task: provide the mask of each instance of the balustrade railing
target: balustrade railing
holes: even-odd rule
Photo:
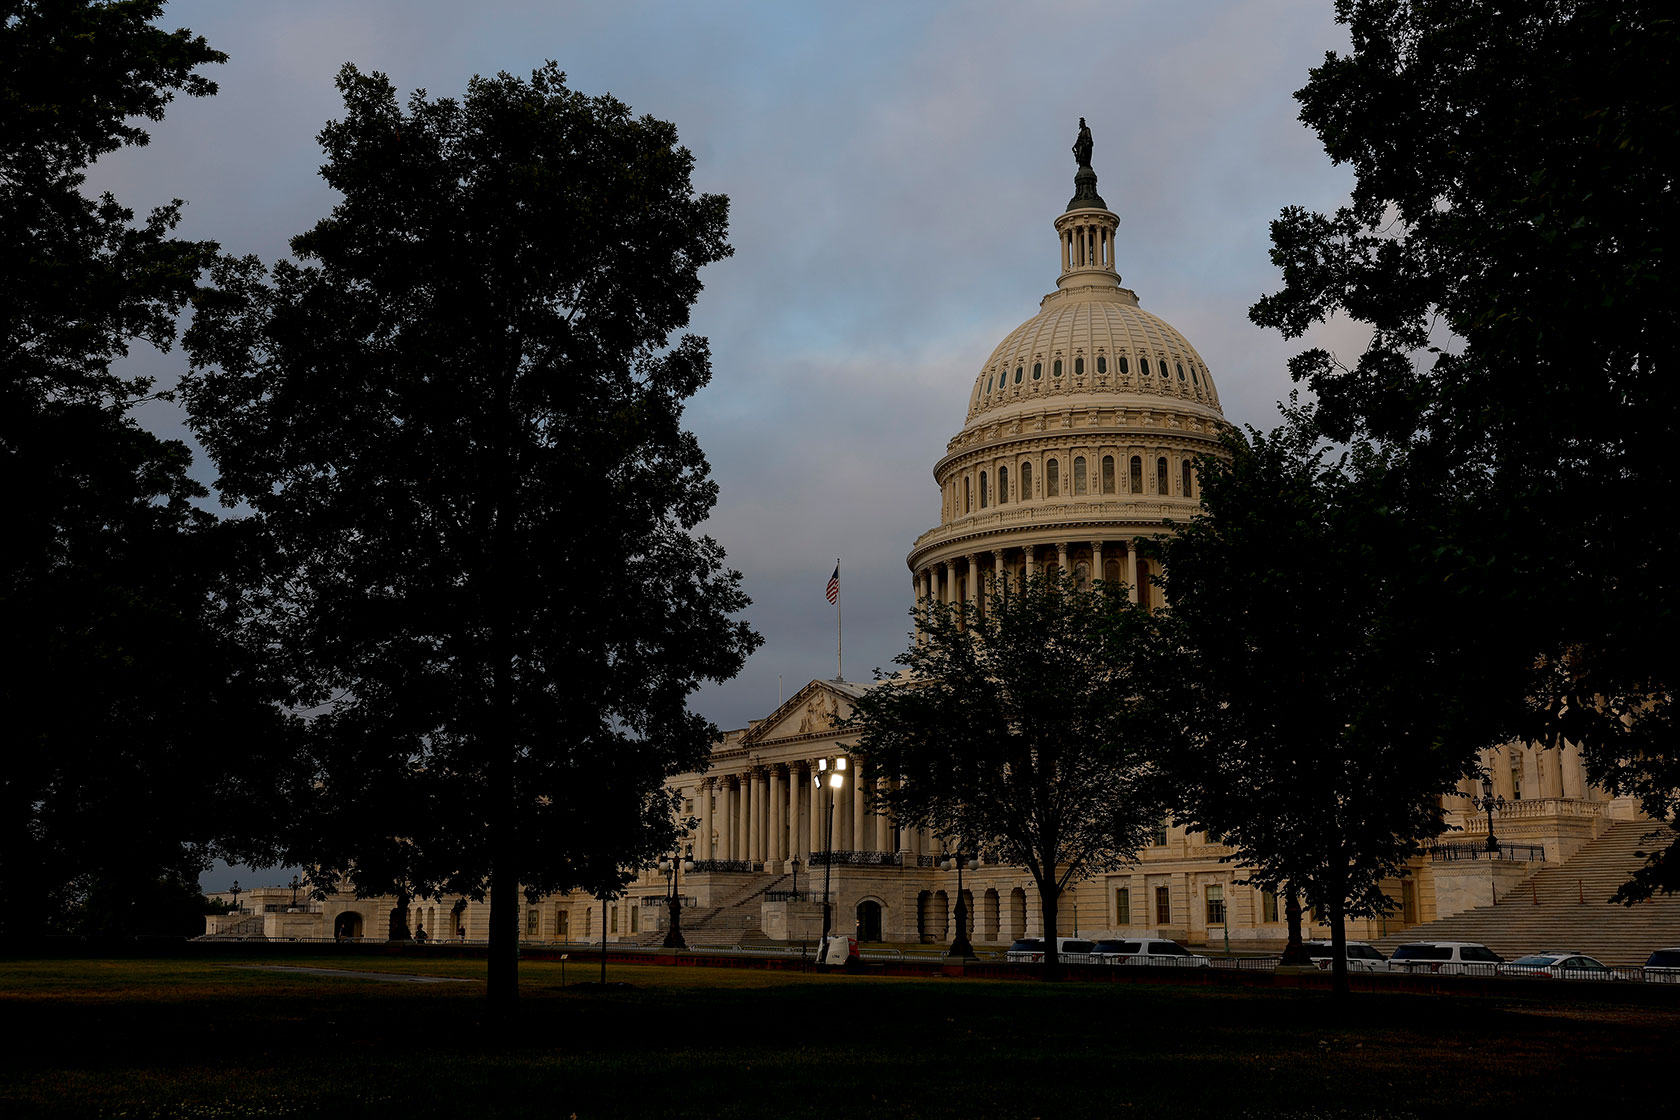
[[[764,900],[771,903],[782,902],[799,902],[818,903],[822,902],[824,897],[822,892],[803,890],[799,891],[791,890],[766,892]]]
[[[835,866],[902,866],[901,852],[879,852],[844,850],[836,850],[825,852],[811,852],[810,867]]]
[[[668,895],[651,895],[640,898],[640,905],[644,907],[668,907],[670,899]],[[693,908],[699,905],[696,896],[678,896],[681,906],[685,908]]]
[[[1497,852],[1490,852],[1484,844],[1461,844],[1450,843],[1432,845],[1425,850],[1433,862],[1448,862],[1494,858],[1532,862],[1545,862],[1544,847],[1539,845],[1500,844]]]
[[[760,861],[708,859],[695,861],[691,873],[742,873],[761,872],[764,864]]]

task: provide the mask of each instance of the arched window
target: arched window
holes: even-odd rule
[[[1033,478],[1032,465],[1030,461],[1023,461],[1020,465],[1020,500],[1029,500],[1033,495]]]
[[[1079,561],[1073,564],[1073,576],[1075,584],[1080,590],[1088,587],[1090,576],[1090,567],[1085,561]]]
[[[1105,374],[1107,371],[1106,355],[1098,355],[1096,362],[1096,370],[1098,374]]]
[[[1129,362],[1127,357],[1123,355],[1118,358],[1120,374],[1129,374]]]
[[[1175,362],[1175,366],[1178,380],[1182,382],[1185,378],[1184,368],[1182,364]]]
[[[1042,362],[1034,362],[1032,370],[1032,375],[1034,380],[1038,380],[1041,379],[1042,369]]]
[[[1007,466],[999,466],[997,470],[997,504],[1006,504],[1009,500],[1009,476]]]
[[[1182,497],[1189,498],[1193,496],[1192,489],[1192,468],[1189,460],[1183,460],[1181,464]]]
[[[1023,367],[1018,366],[1015,372],[1014,379],[1015,383],[1017,384],[1021,383],[1023,376]]]
[[[1159,457],[1157,461],[1156,479],[1158,495],[1165,495],[1169,493],[1168,480],[1168,460],[1164,457]]]
[[[963,513],[966,514],[972,512],[972,482],[966,475],[963,480]]]
[[[1053,364],[1053,376],[1058,377],[1062,376],[1063,370],[1063,362],[1059,357]]]
[[[1156,365],[1161,379],[1165,380],[1170,378],[1170,373],[1165,359],[1157,359]]]
[[[1190,368],[1190,375],[1192,383],[1198,387],[1199,387],[1199,382],[1197,378],[1197,368],[1193,363]]]
[[[979,507],[984,510],[988,505],[988,480],[986,472],[980,472],[978,478],[979,500]]]
[[[1073,495],[1084,495],[1087,491],[1087,482],[1086,459],[1081,456],[1075,458],[1073,462]]]
[[[1141,457],[1133,456],[1130,460],[1130,492],[1134,494],[1141,494],[1143,490],[1143,470]]]
[[[993,388],[993,378],[989,376],[986,388],[986,393],[991,393]]]
[[[1084,358],[1081,356],[1075,358],[1074,367],[1074,371],[1076,375],[1083,375],[1084,371]]]
[[[1115,462],[1113,456],[1103,456],[1101,465],[1102,473],[1102,493],[1111,494],[1115,493],[1116,487]]]
[[[1059,465],[1058,460],[1052,458],[1046,462],[1046,497],[1059,497]]]
[[[1149,363],[1147,358],[1140,358],[1140,372],[1142,376],[1148,376],[1150,371]]]

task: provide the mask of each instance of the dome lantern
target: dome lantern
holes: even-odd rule
[[[1075,193],[1066,210],[1054,222],[1061,246],[1062,266],[1057,288],[1085,287],[1094,285],[1120,287],[1120,278],[1114,262],[1114,238],[1119,222],[1118,216],[1107,208],[1096,188],[1097,176],[1090,164],[1093,143],[1089,127],[1081,117],[1080,130],[1073,151],[1078,166],[1075,177]]]

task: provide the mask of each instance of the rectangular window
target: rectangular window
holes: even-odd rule
[[[1112,456],[1104,456],[1102,460],[1102,489],[1104,494],[1113,494],[1116,490],[1115,462]]]
[[[619,907],[615,904],[610,907],[610,923],[609,932],[616,933],[619,931]]]
[[[1157,847],[1164,847],[1167,843],[1167,836],[1168,824],[1166,818],[1162,818],[1155,826],[1150,841],[1151,845]]]
[[[1046,497],[1059,497],[1059,464],[1057,460],[1051,458],[1046,464]]]
[[[1157,926],[1172,926],[1170,895],[1168,886],[1157,886],[1155,890],[1155,917]]]
[[[568,939],[570,934],[569,923],[569,913],[564,910],[557,910],[557,923],[559,936],[563,939]]]
[[[1226,922],[1226,914],[1223,890],[1223,885],[1217,884],[1210,884],[1205,886],[1206,923],[1210,926],[1223,926]]]
[[[1086,460],[1081,456],[1075,458],[1073,464],[1073,495],[1084,495],[1087,491]]]
[[[535,937],[539,934],[540,928],[540,921],[539,910],[533,908],[527,911],[526,920],[526,931],[527,936]]]
[[[639,916],[640,908],[635,905],[631,905],[629,912],[630,924],[630,932],[633,933],[639,932]]]
[[[1279,910],[1277,897],[1274,891],[1268,890],[1262,890],[1261,898],[1262,922],[1275,923],[1279,921]]]
[[[1129,926],[1131,922],[1131,916],[1129,888],[1122,887],[1115,890],[1115,921],[1117,926]]]

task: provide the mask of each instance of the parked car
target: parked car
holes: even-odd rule
[[[1056,942],[1059,959],[1064,963],[1094,963],[1097,959],[1093,956],[1094,942],[1086,939],[1061,937]],[[1005,954],[1005,961],[1019,963],[1042,963],[1045,950],[1044,938],[1024,938],[1013,942]]]
[[[1653,950],[1642,971],[1644,979],[1649,981],[1680,984],[1680,947]]]
[[[1498,966],[1497,971],[1500,976],[1540,978],[1612,980],[1616,978],[1609,968],[1593,958],[1581,954],[1566,952],[1546,952],[1528,955]]]
[[[1386,972],[1390,970],[1388,959],[1376,948],[1365,942],[1349,941],[1344,944],[1349,972]],[[1332,942],[1328,940],[1307,940],[1303,944],[1310,962],[1320,970],[1329,971],[1333,968]]]
[[[1173,941],[1156,938],[1104,939],[1096,943],[1096,958],[1103,963],[1118,965],[1184,967],[1210,967],[1209,958],[1191,953]]]
[[[1389,961],[1389,971],[1394,972],[1451,975],[1493,975],[1498,965],[1505,959],[1479,943],[1440,941],[1407,943],[1397,947]]]

